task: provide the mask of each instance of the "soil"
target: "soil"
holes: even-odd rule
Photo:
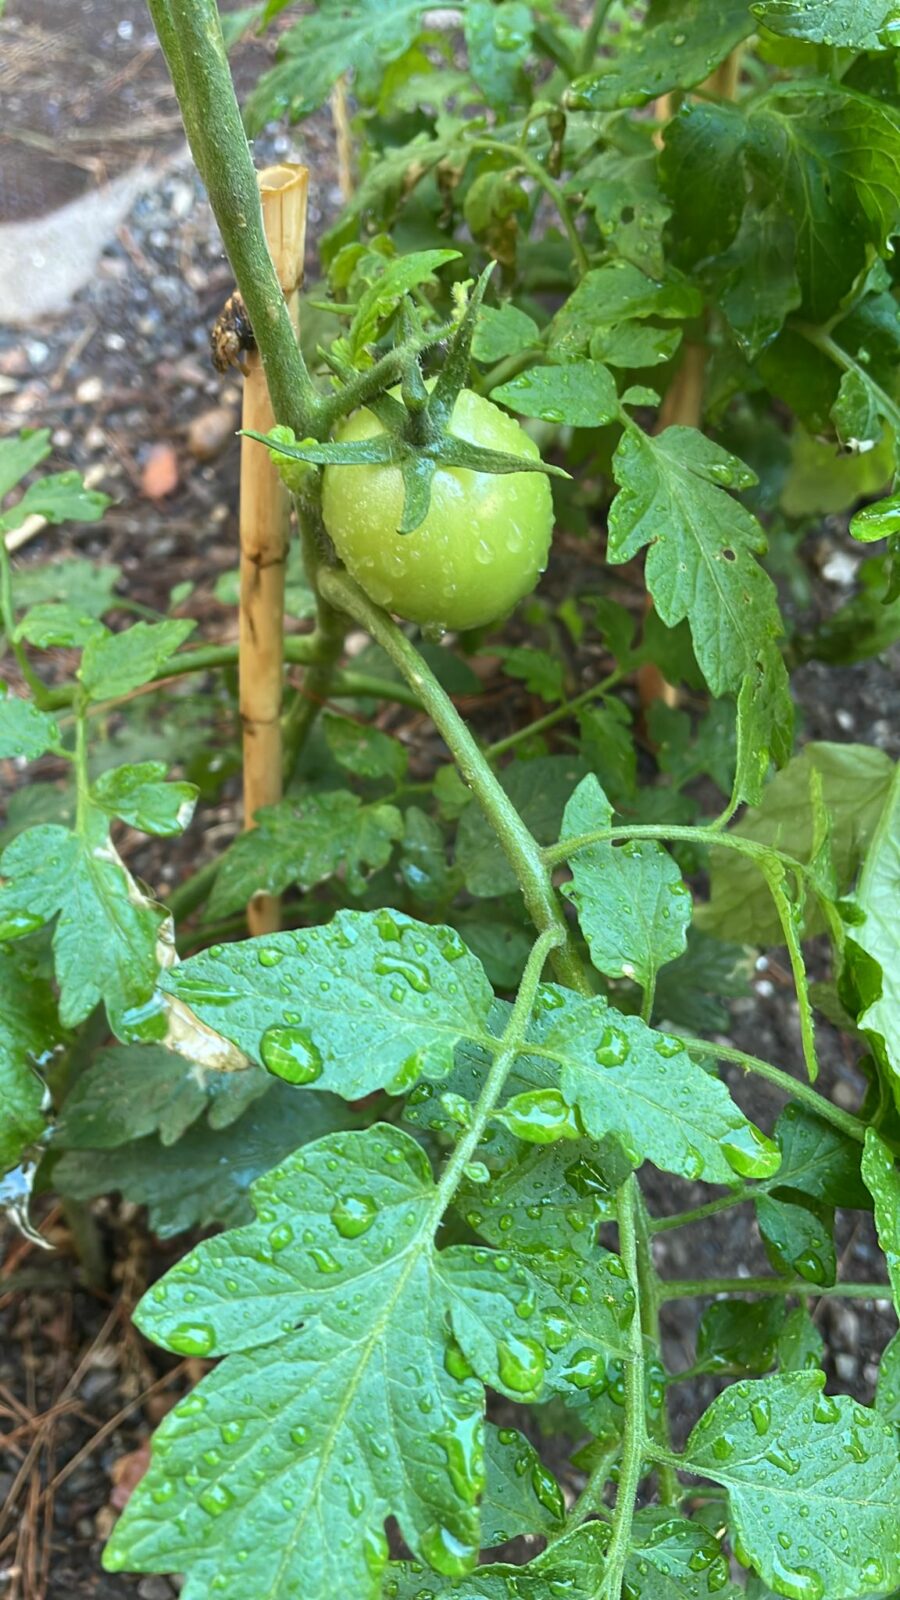
[[[119,564],[128,601],[163,611],[176,584],[194,586],[181,608],[211,641],[233,636],[234,611],[214,598],[215,579],[236,564],[238,385],[214,373],[208,359],[208,330],[233,282],[204,198],[185,153],[177,113],[142,0],[117,0],[114,23],[105,0],[14,0],[0,24],[0,89],[9,112],[0,141],[0,224],[40,217],[145,161],[157,174],[111,239],[90,282],[62,314],[24,327],[0,327],[0,436],[30,425],[52,428],[53,471],[76,466],[115,499],[102,524],[41,532],[19,555],[23,567],[72,552]],[[145,1460],[148,1434],[203,1370],[202,1362],[178,1362],[144,1341],[128,1320],[136,1299],[190,1241],[161,1246],[133,1208],[104,1201],[96,1210],[110,1278],[91,1290],[75,1249],[78,1216],[44,1199],[36,1216],[51,1253],[8,1233],[0,1289],[0,1411],[6,1437],[0,1468],[0,1591],[14,1600],[115,1600],[130,1595],[162,1600],[178,1591],[177,1580],[102,1575],[99,1558],[103,1540]],[[812,661],[794,678],[806,737],[873,742],[900,756],[900,689],[894,661],[880,659],[835,672]],[[668,1277],[763,1272],[767,1265],[749,1210],[740,1207],[660,1240],[660,1266]],[[838,1389],[871,1400],[878,1356],[896,1323],[888,1307],[820,1301],[815,1313],[829,1344],[829,1378]],[[799,1059],[798,1022],[788,974],[773,959],[759,965],[752,997],[734,1005],[733,1042],[786,1067]],[[334,131],[325,112],[288,133],[272,129],[257,143],[257,160],[304,159],[313,171],[308,274],[316,276],[315,238],[339,208]],[[815,614],[825,616],[848,596],[856,553],[839,522],[828,521],[806,548]],[[824,1089],[846,1105],[857,1105],[863,1087],[845,1040],[825,1023],[820,1031]],[[841,1277],[875,1277],[878,1257],[869,1221],[855,1213],[839,1222]],[[136,838],[128,862],[162,894],[197,858],[197,840],[161,861]],[[682,1370],[693,1361],[694,1306],[675,1301],[663,1315],[669,1365]],[[709,1378],[675,1386],[672,1416],[677,1443],[719,1385]],[[557,594],[579,591],[585,547],[566,539],[547,584]],[[708,1191],[653,1176],[647,1186],[651,1208],[662,1211],[702,1202]],[[234,787],[226,786],[208,817],[203,849],[218,849],[235,828]],[[767,1127],[772,1117],[772,1093],[734,1073],[734,1096]],[[530,713],[508,696],[492,698],[490,736],[499,737]],[[252,83],[271,44],[253,43],[235,53],[238,83]],[[223,411],[209,458],[200,459],[192,442],[199,420]],[[148,493],[148,464],[166,450],[172,488],[155,498]]]

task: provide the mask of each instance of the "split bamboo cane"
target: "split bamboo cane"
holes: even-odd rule
[[[283,629],[285,574],[290,528],[290,497],[264,447],[244,436],[241,448],[240,526],[239,703],[242,726],[244,828],[252,828],[258,808],[276,804],[282,797],[282,755]],[[305,246],[308,172],[302,165],[285,163],[262,170],[258,176],[266,238],[295,328]],[[242,413],[243,428],[265,433],[275,424],[265,374],[257,351],[247,356]],[[272,932],[280,927],[280,899],[262,892],[253,897],[246,912],[251,935]]]

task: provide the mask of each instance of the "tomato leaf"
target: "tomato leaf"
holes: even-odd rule
[[[36,1063],[47,1056],[61,1040],[62,1034],[49,984],[16,953],[0,947],[0,1174],[17,1164],[28,1147],[40,1138],[46,1127],[45,1107],[47,1090],[36,1069]]]
[[[900,1097],[900,942],[898,938],[897,893],[900,880],[900,770],[899,766],[894,772],[890,790],[864,859],[853,901],[864,917],[848,931],[845,957],[851,969],[860,964],[859,951],[863,952],[873,966],[880,969],[881,981],[877,994],[867,996],[868,1002],[857,1017],[858,1026],[871,1041],[882,1064],[891,1073],[896,1097]]]
[[[175,652],[196,626],[194,621],[177,619],[154,624],[139,622],[121,633],[90,637],[86,643],[78,675],[91,700],[97,701],[123,695],[149,681]]]
[[[295,883],[305,890],[345,869],[350,890],[358,894],[363,888],[367,869],[379,869],[388,863],[395,843],[402,835],[402,816],[395,806],[381,801],[366,803],[345,789],[286,800],[257,812],[255,828],[238,836],[223,857],[209,905],[209,916],[216,919],[233,913],[259,891],[278,895]]]
[[[105,1002],[113,1030],[128,1037],[130,1015],[146,1005],[154,990],[159,968],[157,945],[167,913],[144,895],[126,869],[110,840],[107,819],[91,806],[77,834],[55,824],[34,827],[18,835],[0,858],[0,937],[8,939],[24,935],[57,918],[53,938],[55,969],[60,989],[60,1016],[63,1024],[70,1027],[84,1020],[101,999]]]
[[[135,1044],[114,1047],[100,1051],[66,1097],[61,1116],[54,1131],[54,1145],[72,1149],[110,1149],[155,1133],[165,1147],[173,1144],[207,1111],[210,1128],[225,1128],[238,1119],[250,1103],[268,1090],[271,1080],[259,1069],[227,1073],[208,1070],[160,1046]]]
[[[560,1086],[567,1101],[577,1108],[588,1134],[597,1139],[613,1133],[635,1166],[648,1159],[661,1169],[689,1178],[734,1185],[737,1173],[762,1176],[777,1170],[777,1148],[751,1125],[735,1105],[723,1083],[692,1060],[679,1039],[650,1030],[639,1018],[618,1012],[601,997],[574,1001],[565,992],[546,985],[541,1035],[535,1054],[558,1068]]]
[[[646,989],[654,984],[659,968],[685,952],[686,932],[691,919],[691,898],[675,862],[656,841],[629,841],[619,845],[601,841],[573,851],[570,860],[572,883],[563,890],[575,905],[594,965],[608,977],[629,977]],[[582,780],[565,809],[561,841],[612,827],[613,809],[596,778],[590,775]]]
[[[118,1192],[131,1204],[147,1206],[149,1228],[163,1239],[197,1227],[238,1226],[251,1220],[253,1213],[248,1198],[249,1185],[306,1139],[311,1140],[347,1125],[351,1118],[348,1108],[333,1096],[305,1090],[302,1098],[294,1088],[270,1080],[266,1092],[245,1108],[236,1120],[217,1132],[197,1121],[171,1146],[153,1135],[130,1140],[114,1148],[65,1150],[53,1163],[53,1183],[58,1192],[84,1201],[100,1193]]]
[[[601,111],[642,105],[674,88],[689,88],[702,81],[752,31],[753,25],[746,5],[739,0],[684,0],[676,7],[665,5],[651,6],[647,18],[624,29],[617,38],[614,57],[599,70],[577,78],[568,91],[568,102],[578,110]]]
[[[876,1227],[880,1244],[887,1260],[895,1307],[900,1303],[900,1175],[897,1171],[892,1152],[875,1131],[870,1127],[866,1132],[861,1171],[863,1178],[874,1202]]]
[[[27,761],[33,761],[47,750],[60,747],[61,738],[58,726],[52,717],[39,710],[29,701],[8,693],[4,686],[0,684],[0,759],[16,758]]]
[[[750,7],[751,13],[771,31],[783,36],[841,48],[857,50],[888,50],[900,41],[900,28],[895,5],[889,0],[798,0],[759,0]]]
[[[878,825],[890,791],[895,766],[885,752],[872,746],[810,743],[766,786],[760,806],[746,814],[732,831],[738,836],[783,849],[802,862],[811,859],[815,821],[810,779],[814,771],[821,775],[823,803],[831,824],[830,842],[839,893],[847,891]],[[713,851],[711,857],[711,895],[708,905],[696,908],[695,919],[702,928],[736,941],[760,944],[781,943],[782,933],[763,878],[756,864],[730,850]],[[807,932],[817,926],[814,915],[807,914]]]
[[[109,769],[101,774],[94,783],[92,794],[96,805],[140,831],[162,837],[170,837],[183,833],[191,821],[198,793],[196,786],[185,782],[165,782],[166,763],[151,761]]]
[[[757,521],[726,489],[747,488],[756,476],[733,456],[695,430],[675,425],[653,439],[629,424],[617,448],[613,467],[620,489],[610,512],[609,557],[616,565],[629,561],[648,543],[645,578],[662,620],[670,627],[688,617],[697,660],[714,695],[737,691],[767,643],[782,631],[774,584],[755,558],[766,549],[765,535]]]
[[[168,1416],[158,1433],[154,1460],[114,1532],[104,1559],[109,1570],[188,1570],[189,1592],[251,1584],[256,1594],[286,1599],[298,1583],[310,1600],[344,1589],[375,1600],[388,1554],[382,1523],[394,1514],[410,1549],[440,1572],[460,1576],[475,1564],[479,1540],[478,1499],[484,1486],[482,1385],[447,1353],[449,1321],[484,1313],[491,1299],[512,1309],[522,1293],[490,1251],[482,1251],[484,1277],[475,1284],[453,1276],[455,1252],[436,1252],[433,1239],[441,1213],[426,1156],[411,1137],[378,1124],[364,1133],[331,1135],[307,1146],[254,1186],[255,1224],[195,1248],[141,1303],[136,1320],[155,1340],[180,1353],[229,1354],[188,1401]],[[531,1389],[541,1347],[520,1318],[520,1340],[531,1366],[496,1347],[489,1362]],[[288,1538],[277,1541],[253,1537],[260,1518],[275,1517]],[[425,1429],[417,1399],[427,1395],[432,1405]],[[257,1398],[251,1411],[240,1401],[249,1384]],[[171,1494],[159,1499],[160,1484],[173,1483],[178,1515]],[[243,1287],[238,1301],[229,1285],[236,1273]]]
[[[615,383],[608,369],[597,361],[571,361],[563,366],[532,367],[493,391],[492,398],[520,414],[559,424],[589,428],[602,426],[618,417],[619,406]]]
[[[716,1399],[693,1429],[686,1446],[685,1465],[728,1489],[729,1520],[753,1566],[776,1591],[792,1590],[809,1597],[852,1596],[893,1587],[900,1578],[900,1527],[895,1516],[900,1479],[895,1432],[879,1416],[848,1397],[824,1395],[824,1373],[810,1371],[737,1383]]]
[[[279,42],[279,58],[275,66],[261,76],[244,107],[244,118],[249,135],[257,134],[268,120],[286,114],[295,121],[322,105],[337,78],[349,71],[382,67],[400,57],[415,39],[424,5],[423,0],[399,0],[386,9],[381,0],[324,0],[313,14],[300,18]]]
[[[167,972],[162,986],[252,1059],[293,1083],[314,1083],[353,1101],[385,1085],[397,1094],[423,1077],[442,1079],[452,1066],[454,1046],[459,1037],[482,1036],[493,997],[482,968],[452,929],[429,927],[399,913],[341,911],[330,924],[209,949]]]

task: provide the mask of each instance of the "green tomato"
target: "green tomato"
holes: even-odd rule
[[[434,476],[428,515],[412,534],[397,533],[405,496],[400,470],[394,466],[366,465],[326,467],[323,485],[323,511],[326,528],[345,567],[374,601],[404,618],[430,627],[459,630],[477,627],[501,617],[533,589],[546,564],[553,524],[552,495],[544,473],[483,474],[460,468],[439,468]],[[464,388],[454,407],[451,431],[460,438],[484,447],[535,459],[539,450],[519,424],[489,401]],[[367,439],[385,430],[371,411],[363,408],[345,421],[335,437],[342,441]]]

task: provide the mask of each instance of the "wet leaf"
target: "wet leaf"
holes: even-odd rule
[[[900,1485],[900,1472],[895,1431],[878,1415],[848,1397],[824,1395],[824,1373],[810,1371],[736,1383],[714,1401],[694,1428],[687,1443],[685,1465],[727,1488],[729,1496],[729,1521],[751,1563],[770,1586],[792,1600],[837,1600],[893,1588],[900,1578],[900,1525],[896,1515]]]

